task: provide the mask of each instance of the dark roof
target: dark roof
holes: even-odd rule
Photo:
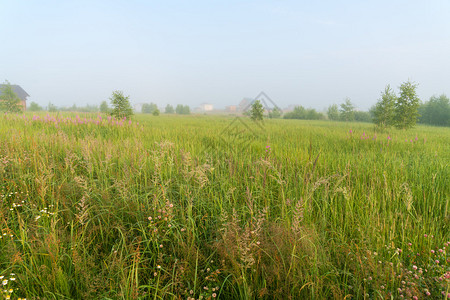
[[[11,85],[11,86],[13,90],[21,100],[26,100],[27,96],[28,98],[29,96],[25,90],[24,90],[18,85]],[[5,85],[6,84],[0,84],[0,97],[2,94],[2,90]]]

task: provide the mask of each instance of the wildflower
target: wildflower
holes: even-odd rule
[[[436,252],[433,250],[431,250],[431,253],[434,254]]]
[[[417,270],[419,268],[415,265],[412,266],[414,270]]]
[[[6,279],[2,281],[2,285],[4,286],[8,284],[8,280]]]
[[[428,290],[426,293],[427,296],[430,296],[431,294]]]
[[[213,293],[212,296],[214,298],[217,296],[216,293]]]
[[[439,260],[435,260],[435,263],[438,264],[439,264]]]
[[[425,239],[427,236],[427,234],[424,234]]]
[[[162,248],[163,248],[163,245],[161,243],[159,247]]]

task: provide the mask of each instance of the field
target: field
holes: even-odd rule
[[[0,270],[3,297],[35,299],[389,299],[443,299],[450,295],[450,184],[450,129],[420,126],[408,131],[395,130],[376,132],[371,124],[320,121],[270,120],[258,125],[248,119],[220,116],[137,116],[131,121],[119,121],[96,115],[28,115],[22,116],[0,115],[0,211],[1,215]]]

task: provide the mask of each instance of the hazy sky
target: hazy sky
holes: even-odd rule
[[[450,94],[450,1],[395,1],[295,1],[273,0],[237,1],[233,0],[127,1],[46,1],[0,0],[0,81],[8,80],[12,83],[20,85],[32,96],[28,99],[45,106],[50,102],[59,106],[97,104],[109,98],[113,90],[122,90],[131,97],[132,103],[153,102],[160,105],[184,103],[194,107],[205,101],[220,107],[237,103],[244,97],[253,97],[263,90],[281,107],[293,104],[322,109],[347,97],[360,109],[367,109],[375,103],[387,83],[396,88],[408,78],[419,83],[418,94],[423,101],[435,94]]]

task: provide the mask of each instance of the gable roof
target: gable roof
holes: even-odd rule
[[[18,85],[11,85],[11,86],[13,90],[21,100],[26,100],[27,97],[29,97],[29,94]],[[0,84],[0,98],[2,94],[2,90],[5,85],[6,84]]]

